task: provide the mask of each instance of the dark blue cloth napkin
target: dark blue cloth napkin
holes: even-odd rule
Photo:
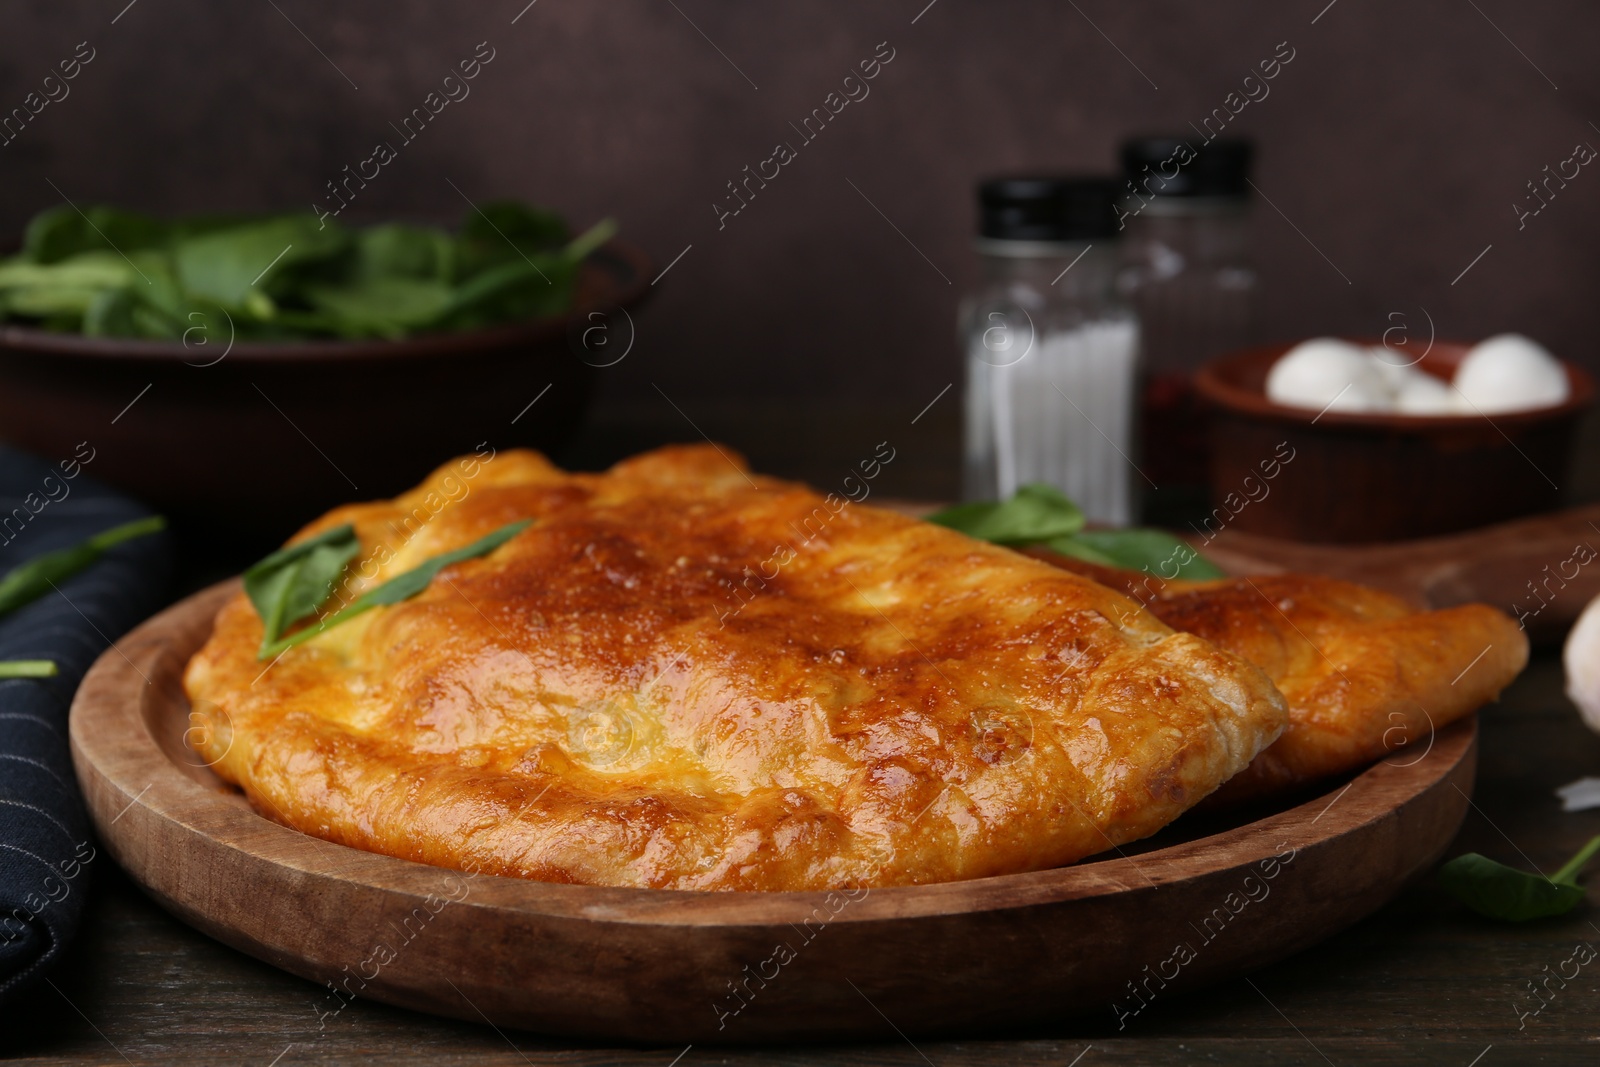
[[[74,691],[93,661],[112,641],[163,605],[170,576],[172,551],[164,531],[115,545],[94,565],[58,585],[60,589],[0,618],[0,660],[47,659],[56,662],[60,673],[50,678],[0,680],[0,1004],[40,978],[75,934],[81,917],[91,868],[104,861],[92,836],[69,756],[68,711]],[[72,546],[103,530],[150,514],[148,509],[91,481],[94,447],[85,443],[75,455],[47,462],[0,445],[0,574],[43,552]]]

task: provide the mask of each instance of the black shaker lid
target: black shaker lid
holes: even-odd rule
[[[1109,237],[1117,232],[1116,200],[1120,194],[1118,181],[1108,178],[1081,176],[1018,176],[986,180],[979,185],[980,235],[988,239],[1054,242]]]
[[[1254,151],[1254,143],[1246,139],[1220,139],[1207,141],[1198,136],[1190,138],[1152,136],[1129,139],[1122,144],[1121,153],[1125,179],[1143,196],[1246,198],[1250,194],[1249,177]]]

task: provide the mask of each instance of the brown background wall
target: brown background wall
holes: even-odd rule
[[[607,404],[660,403],[653,382],[681,403],[784,405],[801,398],[915,409],[957,375],[954,304],[973,273],[971,187],[979,176],[1016,169],[1107,170],[1120,136],[1196,123],[1284,40],[1296,58],[1232,127],[1259,140],[1258,184],[1280,211],[1259,203],[1255,220],[1267,338],[1328,331],[1380,333],[1390,312],[1430,313],[1441,336],[1470,338],[1514,328],[1593,366],[1594,288],[1600,277],[1600,174],[1588,168],[1520,233],[1511,206],[1541,169],[1600,137],[1594,58],[1600,8],[1572,0],[1528,6],[1493,0],[1226,2],[1180,5],[952,0],[883,3],[539,0],[513,25],[521,0],[490,4],[253,2],[227,5],[140,0],[112,24],[123,0],[91,5],[11,4],[0,54],[0,105],[12,107],[84,39],[97,51],[64,100],[49,106],[0,155],[0,229],[9,230],[62,194],[162,211],[310,207],[345,164],[353,164],[482,40],[497,51],[464,100],[450,106],[360,195],[361,210],[457,218],[465,206],[450,182],[475,199],[514,194],[559,207],[580,224],[609,213],[663,264],[692,243],[640,320],[636,350],[606,375]],[[896,53],[863,101],[852,105],[720,233],[712,206],[744,164],[754,164],[883,40]],[[1489,244],[1494,246],[1457,285],[1451,282]]]

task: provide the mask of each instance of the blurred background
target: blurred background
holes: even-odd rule
[[[1593,289],[1600,272],[1600,174],[1580,173],[1537,218],[1517,219],[1530,180],[1600,134],[1591,44],[1600,37],[1600,9],[1570,0],[1528,6],[1488,0],[1217,2],[1201,6],[949,0],[854,4],[807,0],[772,7],[697,0],[459,4],[277,1],[223,6],[116,0],[98,5],[12,4],[0,55],[0,102],[10,109],[84,41],[95,55],[69,89],[0,150],[0,227],[15,233],[31,214],[69,198],[157,212],[309,209],[346,167],[364,159],[454,66],[486,42],[496,58],[362,193],[351,215],[459,220],[467,198],[519,197],[563,211],[578,228],[609,214],[666,271],[637,322],[637,341],[625,360],[604,370],[591,420],[562,460],[595,467],[659,441],[718,437],[773,472],[824,481],[886,437],[900,450],[881,487],[902,496],[951,497],[958,491],[961,353],[956,337],[957,299],[976,282],[974,183],[989,175],[1021,171],[1112,171],[1124,136],[1191,129],[1286,41],[1295,58],[1227,130],[1256,141],[1254,232],[1262,340],[1383,332],[1393,312],[1431,316],[1440,337],[1470,339],[1512,328],[1593,369]],[[731,182],[756,165],[883,43],[893,56],[877,79],[735,217],[718,218]],[[951,382],[958,387],[910,423]]]

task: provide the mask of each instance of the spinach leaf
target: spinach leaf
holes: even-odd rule
[[[437,228],[393,223],[346,231],[325,215],[197,216],[165,221],[97,204],[80,211],[64,204],[40,213],[29,223],[22,253],[0,261],[0,320],[21,320],[41,328],[98,336],[183,340],[197,325],[214,335],[246,340],[291,340],[316,337],[399,338],[427,331],[461,330],[566,312],[572,304],[579,263],[615,233],[615,223],[607,218],[571,240],[559,216],[514,202],[492,202],[470,212],[459,236]]]
[[[533,520],[525,519],[510,523],[463,547],[434,557],[363,594],[350,604],[313,626],[308,626],[286,637],[263,643],[257,659],[267,659],[314,637],[375,607],[399,603],[422,592],[439,572],[450,565],[487,554],[528,527]]]
[[[539,254],[527,262],[519,258],[492,268],[470,279],[456,289],[449,302],[438,314],[435,324],[450,329],[464,329],[496,322],[555,314],[570,305],[576,265],[559,255]]]
[[[68,329],[81,321],[101,291],[94,288],[63,285],[17,288],[7,293],[7,305],[12,312],[29,318],[50,319],[65,318]]]
[[[323,225],[314,215],[290,215],[187,237],[174,243],[172,253],[179,283],[187,294],[211,299],[236,314],[243,313],[269,319],[276,305],[267,296],[275,280],[304,264],[330,260],[348,248],[349,236],[335,225]]]
[[[0,578],[0,616],[13,611],[53,590],[56,584],[80,572],[99,560],[109,548],[124,541],[155,532],[165,527],[165,519],[159,516],[151,516],[120,525],[101,532],[76,545],[39,555],[17,566]]]
[[[563,250],[563,255],[574,263],[582,261],[612,238],[619,228],[613,219],[608,218],[602,220],[574,239]]]
[[[1072,536],[1071,540],[1101,554],[1112,561],[1111,565],[1130,570],[1145,570],[1159,577],[1198,580],[1226,577],[1225,572],[1201,556],[1186,542],[1162,530],[1146,528],[1125,528],[1110,530],[1084,530]],[[1063,549],[1059,542],[1051,542],[1049,546],[1070,556],[1075,553]]]
[[[137,301],[126,288],[100,289],[85,310],[82,323],[82,332],[88,336],[136,336],[139,328],[133,314]]]
[[[1117,560],[1075,536],[1069,535],[1048,540],[1042,543],[1047,547],[1060,554],[1102,566],[1115,568],[1119,566]]]
[[[263,622],[262,654],[279,639],[284,630],[317,612],[330,597],[347,564],[359,551],[359,541],[352,525],[345,524],[275,552],[247,569],[243,576],[243,587]]]
[[[49,265],[42,265],[20,260],[12,260],[0,265],[0,289],[124,287],[138,278],[128,263],[111,251],[78,253]]]
[[[973,502],[957,505],[928,517],[927,521],[952,528],[978,539],[1004,544],[1019,545],[1035,543],[1073,534],[1082,528],[1085,520],[1081,510],[1058,489],[1042,482],[1020,486],[1009,500],[1002,502]]]
[[[351,337],[372,336],[397,338],[438,318],[452,303],[452,290],[442,282],[399,277],[373,277],[342,286],[307,286],[305,293],[311,304],[332,317],[342,335]]]
[[[0,679],[53,677],[58,674],[57,664],[49,660],[10,660],[0,662]]]
[[[1161,530],[1141,528],[1106,530],[1084,530],[1084,516],[1074,503],[1052,485],[1034,483],[1021,487],[1005,502],[972,502],[956,505],[928,517],[927,521],[953,528],[976,538],[1017,547],[1041,543],[1055,552],[1102,566],[1149,572],[1165,578],[1206,579],[1225,577],[1225,572],[1198,554],[1185,542]]]
[[[357,279],[390,278],[405,278],[448,283],[453,277],[456,253],[455,243],[441,230],[399,224],[385,224],[364,229],[356,235],[354,274]]]
[[[568,230],[564,221],[556,214],[531,207],[518,201],[505,200],[485,202],[467,214],[460,230],[462,240],[468,242],[483,242],[487,247],[508,242],[522,252],[553,249],[562,245],[568,240]]]
[[[1576,883],[1577,875],[1600,848],[1600,837],[1595,837],[1553,876],[1549,877],[1512,868],[1475,853],[1464,854],[1443,865],[1437,874],[1445,890],[1473,910],[1489,918],[1518,922],[1564,914],[1572,910],[1586,898],[1585,890]]]
[[[161,244],[166,238],[168,230],[166,225],[150,217],[101,205],[92,206],[81,212],[71,204],[61,204],[37,214],[25,228],[22,257],[39,264],[51,264],[86,251],[120,252],[124,254]]]

